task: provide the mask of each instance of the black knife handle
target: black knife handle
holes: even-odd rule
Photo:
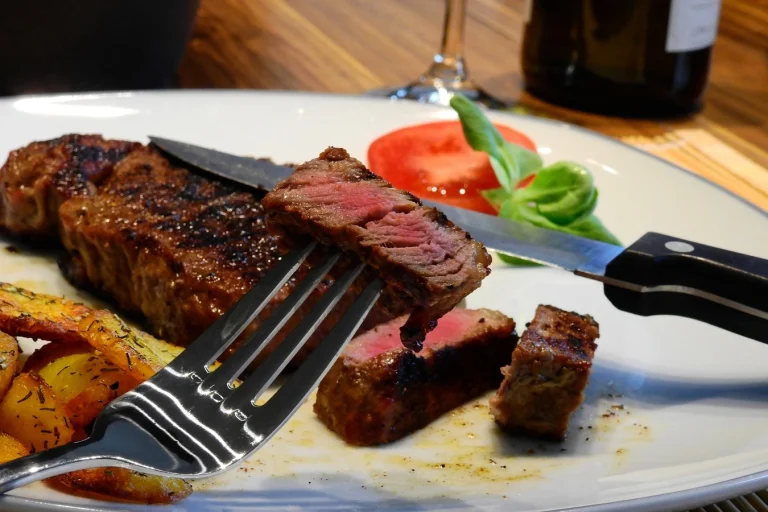
[[[607,265],[605,295],[619,309],[639,315],[676,315],[696,319],[768,344],[768,260],[729,251],[656,233],[647,233]]]

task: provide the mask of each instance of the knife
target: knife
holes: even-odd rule
[[[648,233],[626,248],[426,200],[421,199],[422,203],[440,210],[453,222],[487,247],[502,253],[571,272],[603,283],[605,296],[619,309],[639,315],[675,315],[696,319],[768,344],[768,260],[742,254],[656,233]],[[239,156],[150,135],[151,142],[168,155],[204,172],[253,188],[269,190],[292,173],[292,168],[275,164],[269,161]]]

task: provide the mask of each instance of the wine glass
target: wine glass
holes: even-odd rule
[[[367,95],[414,100],[423,103],[448,105],[452,95],[459,93],[490,108],[501,108],[506,106],[505,102],[492,96],[479,87],[470,79],[463,54],[464,33],[466,13],[466,0],[446,0],[446,7],[442,42],[440,50],[434,57],[432,63],[426,72],[415,81],[407,85],[394,88],[386,88],[369,91]]]

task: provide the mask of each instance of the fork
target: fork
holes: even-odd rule
[[[37,453],[0,465],[0,493],[49,477],[80,469],[109,466],[116,466],[156,475],[191,479],[209,477],[234,468],[268,441],[295,412],[326,373],[345,345],[356,331],[380,295],[384,284],[376,278],[367,285],[327,335],[289,379],[265,403],[255,404],[361,273],[365,264],[357,263],[344,272],[276,349],[241,382],[237,378],[279,331],[341,257],[341,251],[331,252],[309,270],[304,278],[252,335],[215,370],[210,366],[238,337],[316,248],[318,243],[312,242],[286,254],[247,294],[167,366],[151,378],[107,405],[95,420],[90,438]]]

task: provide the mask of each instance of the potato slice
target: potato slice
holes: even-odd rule
[[[87,492],[101,494],[108,498],[115,498],[148,504],[170,504],[185,498],[191,494],[193,488],[185,480],[148,475],[126,469],[116,468],[98,468],[81,470],[54,477],[57,482],[74,491]]]
[[[16,339],[7,334],[0,332],[0,399],[4,396],[10,386],[13,379],[16,374],[18,362],[19,348]]]
[[[5,433],[0,433],[0,464],[14,460],[29,454],[29,452],[25,446],[20,441]]]
[[[54,342],[76,342],[89,344],[101,352],[109,360],[141,381],[148,379],[177,356],[184,348],[161,341],[142,331],[128,327],[119,317],[105,310],[96,310],[60,297],[34,293],[6,283],[0,283],[0,330],[10,334],[42,339]]]
[[[39,373],[43,368],[54,361],[63,357],[75,354],[91,354],[95,352],[94,348],[88,344],[76,342],[70,343],[57,343],[53,342],[45,345],[33,351],[25,361],[23,367],[23,372],[35,372]]]
[[[116,365],[142,381],[150,378],[182,352],[183,348],[157,339],[142,331],[128,327],[118,316],[103,310],[93,310],[92,314],[82,318],[78,326],[79,330],[90,344]]]
[[[22,373],[14,379],[8,391],[0,403],[0,430],[21,441],[30,452],[51,448],[71,441],[74,430],[68,417],[66,407],[57,399],[49,385],[37,373]]]
[[[139,384],[135,378],[89,347],[89,351],[71,354],[55,359],[41,369],[38,373],[52,389],[57,398],[66,405],[69,417],[74,427],[84,427],[90,423],[110,401],[116,398]]]

